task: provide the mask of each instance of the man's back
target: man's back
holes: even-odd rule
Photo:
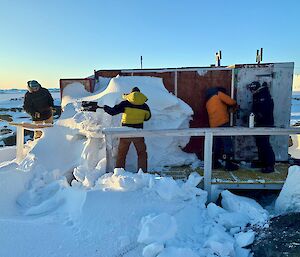
[[[104,106],[104,110],[109,114],[112,115],[116,115],[120,113],[123,113],[121,123],[122,121],[122,126],[125,126],[137,128],[143,128],[143,122],[149,120],[151,117],[151,113],[148,105],[146,104],[147,98],[145,95],[140,92],[135,91],[123,96],[123,97],[125,101],[123,101],[119,104],[114,106],[115,107]]]
[[[206,107],[208,114],[210,127],[218,127],[223,125],[229,122],[228,106],[232,106],[236,105],[236,101],[231,98],[227,95],[222,92],[218,91],[216,93],[210,96],[206,103]]]
[[[37,120],[41,119],[41,120],[49,118],[52,114],[51,106],[52,108],[53,106],[53,99],[51,95],[47,89],[41,87],[38,91],[32,92],[28,92],[25,94],[24,103],[24,107],[25,111],[29,113],[33,116],[35,115],[32,115],[36,112],[40,113],[40,118],[33,117],[33,120]]]

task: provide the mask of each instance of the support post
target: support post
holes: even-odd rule
[[[21,126],[16,126],[17,131],[16,140],[16,158],[17,162],[19,162],[21,161],[23,157],[24,141],[24,128]]]
[[[176,69],[175,73],[174,84],[174,91],[176,97],[178,94],[178,74]]]
[[[234,99],[235,97],[234,93],[235,89],[234,87],[235,79],[235,70],[233,67],[232,71],[231,86],[231,98]],[[230,125],[232,128],[233,124],[233,114],[231,111],[230,116]]]
[[[114,164],[112,154],[113,147],[112,146],[112,136],[110,135],[105,135],[106,151],[106,173],[113,172],[114,166]]]
[[[204,155],[204,190],[208,192],[207,201],[210,202],[211,200],[211,187],[212,167],[212,150],[213,140],[213,136],[212,132],[205,132],[205,136]]]

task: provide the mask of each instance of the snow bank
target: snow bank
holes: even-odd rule
[[[74,83],[69,84],[64,88],[62,98],[61,105],[63,109],[66,105],[75,101],[78,99],[92,95],[85,89],[84,85],[78,82],[74,82]]]
[[[177,226],[175,218],[170,215],[166,213],[163,213],[156,216],[152,215],[148,215],[148,216],[142,218],[141,223],[141,230],[137,240],[140,243],[150,244],[153,243],[164,243],[175,236],[177,230]]]
[[[6,162],[10,161],[14,159],[16,155],[16,148],[15,146],[12,146],[8,147],[4,147],[0,148],[0,163]]]
[[[275,203],[275,209],[278,213],[293,212],[299,212],[300,210],[300,167],[298,166],[293,166],[289,168],[287,178],[280,193],[280,194]]]
[[[7,256],[7,253],[13,253],[15,257],[23,256],[42,256],[45,248],[56,256],[57,250],[64,256],[103,256],[107,257],[122,256],[143,257],[166,256],[200,256],[211,257],[215,256],[248,257],[249,251],[240,247],[251,243],[251,234],[236,234],[244,231],[240,228],[235,231],[225,224],[220,222],[222,215],[230,214],[232,219],[241,214],[239,209],[231,210],[225,210],[212,203],[205,207],[207,193],[196,187],[202,177],[195,173],[191,174],[186,182],[176,181],[171,178],[157,176],[142,172],[134,173],[128,172],[122,169],[115,169],[114,173],[104,174],[97,181],[92,190],[87,190],[77,185],[71,187],[59,170],[55,169],[51,172],[43,171],[41,167],[34,165],[30,172],[19,171],[18,175],[25,174],[29,176],[25,183],[18,189],[24,192],[13,198],[10,204],[27,216],[17,220],[3,221],[5,216],[2,210],[8,207],[8,202],[1,202],[0,223],[0,229],[4,227],[8,234],[19,234],[10,239],[0,235],[0,241],[5,243],[5,247],[0,248],[0,256]],[[56,237],[49,250],[49,238],[43,234],[45,230]],[[11,187],[15,182],[12,178],[6,186]],[[31,244],[35,246],[28,252],[27,247]],[[23,237],[30,235],[25,242]],[[239,196],[229,195],[231,199]],[[38,239],[40,247],[35,245]]]
[[[98,77],[98,81],[95,85],[94,92],[100,93],[101,92],[105,90],[109,84],[109,83],[111,79],[111,77],[102,77],[100,76]]]
[[[105,158],[105,142],[101,132],[104,127],[116,127],[120,126],[121,115],[111,116],[105,113],[102,109],[98,109],[97,112],[81,112],[81,101],[85,100],[92,101],[97,101],[99,106],[107,105],[112,106],[122,101],[122,95],[131,91],[134,86],[138,86],[148,99],[147,103],[152,111],[152,118],[144,124],[145,129],[157,129],[188,128],[190,119],[193,112],[191,108],[181,100],[168,92],[162,83],[162,79],[153,77],[126,76],[126,77],[117,76],[111,79],[106,87],[107,80],[104,82],[100,79],[97,91],[93,94],[83,91],[83,85],[77,83],[67,86],[64,92],[62,104],[64,111],[57,124],[78,131],[76,132],[86,137],[86,140],[79,164],[74,171],[74,175],[79,182],[86,187],[93,187],[96,181],[105,170],[106,163]],[[189,141],[189,137],[159,137],[155,138],[145,138],[148,155],[148,170],[160,170],[166,166],[178,166],[191,164],[197,160],[196,155],[186,153],[181,150]],[[127,157],[126,166],[126,170],[136,172],[137,156],[134,146],[132,144]],[[113,140],[113,158],[115,158],[117,153],[118,139]]]
[[[118,77],[111,79],[105,90],[100,89],[94,94],[84,92],[81,83],[67,87],[64,92],[64,112],[53,128],[44,129],[43,137],[26,148],[31,149],[20,165],[12,162],[0,166],[0,230],[5,232],[0,235],[0,256],[42,256],[47,252],[52,256],[95,256],[113,257],[117,256],[146,257],[180,257],[212,257],[217,256],[236,257],[248,257],[250,251],[241,247],[251,244],[253,234],[243,230],[248,223],[257,224],[265,222],[268,215],[254,200],[234,195],[228,191],[223,192],[222,208],[214,204],[206,205],[207,193],[197,187],[202,178],[198,173],[192,173],[186,181],[176,181],[172,178],[141,172],[135,173],[136,155],[132,148],[129,153],[127,169],[115,169],[112,173],[105,174],[105,143],[101,130],[105,127],[120,126],[120,115],[112,117],[99,110],[94,113],[80,112],[80,100],[95,100],[100,105],[106,104],[111,106],[121,101],[121,95],[130,91],[132,87],[137,86],[148,96],[153,118],[145,124],[145,128],[184,128],[188,126],[192,113],[190,107],[168,92],[164,87],[161,79],[148,77],[136,77]],[[157,169],[169,165],[178,165],[189,164],[197,159],[194,155],[184,153],[179,146],[184,147],[189,138],[159,138],[150,140],[146,139],[150,169]],[[117,139],[113,144],[116,151]]]
[[[10,217],[19,215],[19,210],[16,204],[17,199],[23,192],[27,190],[27,185],[32,178],[32,174],[28,172],[21,172],[16,169],[17,165],[12,163],[1,168],[0,169],[0,217]]]

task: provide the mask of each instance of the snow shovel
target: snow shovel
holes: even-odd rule
[[[96,112],[97,109],[102,109],[105,107],[100,106],[99,107],[97,102],[89,101],[82,101],[81,111],[85,111]]]

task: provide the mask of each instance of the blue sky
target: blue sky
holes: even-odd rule
[[[65,0],[0,0],[0,88],[24,88],[27,80],[36,79],[46,87],[58,87],[59,78],[85,77],[91,75],[94,69],[140,68],[140,55],[143,55],[145,68],[196,66],[207,66],[215,62],[214,53],[221,49],[223,56],[222,65],[238,63],[254,63],[257,48],[264,47],[264,62],[295,62],[295,73],[300,73],[300,43],[299,22],[300,1],[294,0],[228,1],[175,0],[171,1],[117,0],[104,1],[100,0],[73,1]]]

